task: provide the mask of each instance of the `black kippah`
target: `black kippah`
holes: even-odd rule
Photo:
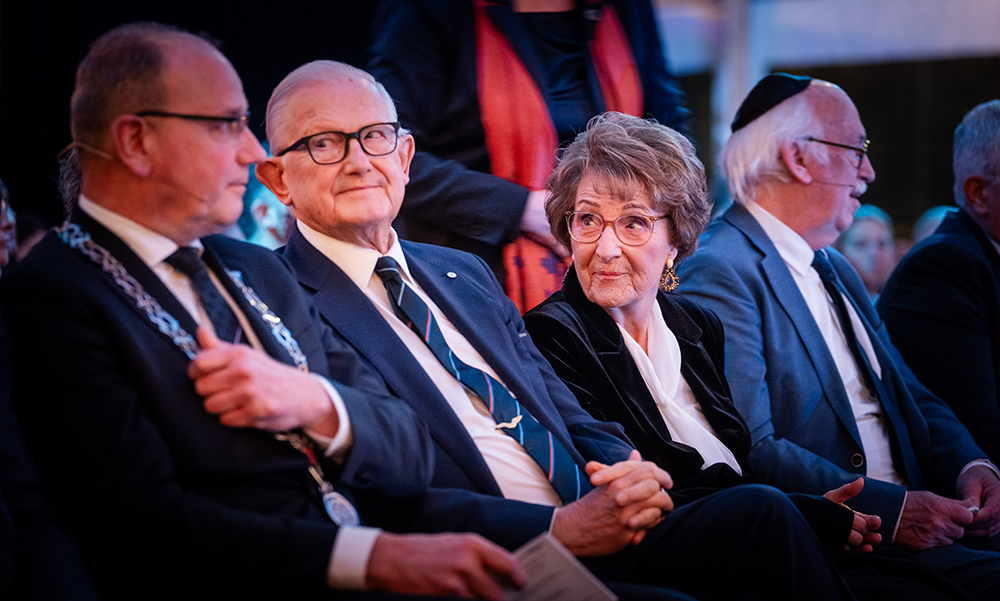
[[[784,73],[775,73],[764,77],[750,92],[739,108],[731,125],[731,130],[735,132],[748,124],[785,100],[801,92],[807,88],[812,80],[812,77],[791,75]]]

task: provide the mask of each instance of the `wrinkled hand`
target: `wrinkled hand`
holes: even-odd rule
[[[638,451],[633,450],[628,460],[608,466],[595,462],[587,463],[586,470],[594,489],[582,498],[557,510],[551,530],[552,534],[577,557],[601,556],[617,552],[629,544],[638,544],[645,536],[646,531],[660,522],[665,514],[673,509],[672,499],[664,489],[672,487],[672,480],[666,472],[651,462],[642,461]]]
[[[977,465],[967,470],[958,480],[957,489],[959,496],[965,501],[965,505],[979,508],[970,525],[965,528],[966,536],[991,537],[1000,532],[1000,480],[992,470],[985,466]]]
[[[868,515],[852,510],[854,514],[852,528],[845,546],[845,550],[851,550],[863,552],[871,552],[875,546],[881,542],[882,538],[881,534],[874,532],[881,526],[881,518],[876,515]],[[824,497],[849,509],[846,502],[860,493],[864,485],[864,478],[859,479],[827,492]]]
[[[197,336],[201,349],[189,365],[188,374],[194,382],[196,391],[204,398],[204,407],[207,412],[217,415],[223,425],[234,427],[250,427],[273,431],[284,431],[301,427],[323,436],[334,437],[340,424],[337,413],[324,388],[313,376],[275,360],[264,353],[245,345],[235,345],[221,341],[206,329],[199,326]]]
[[[552,235],[550,226],[545,211],[545,204],[549,194],[544,190],[533,190],[529,194],[520,225],[521,231],[531,239],[547,247],[555,253],[558,257],[563,258],[569,256],[569,251]]]
[[[907,551],[916,552],[950,545],[964,536],[966,527],[973,522],[973,515],[968,506],[967,502],[944,498],[928,491],[908,491],[894,544]]]
[[[511,553],[475,534],[400,535],[383,532],[377,538],[368,562],[366,584],[369,589],[401,593],[501,601],[504,589],[520,588],[524,585],[526,577],[523,569]]]

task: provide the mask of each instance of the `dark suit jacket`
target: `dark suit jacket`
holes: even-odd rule
[[[365,295],[344,272],[308,242],[296,229],[283,253],[324,319],[383,375],[386,388],[410,404],[427,423],[436,447],[433,487],[425,497],[420,518],[408,527],[416,529],[474,531],[512,549],[548,529],[553,508],[503,499],[498,486],[470,436],[430,378]],[[596,422],[579,405],[539,353],[524,330],[523,321],[482,259],[461,251],[403,241],[402,245],[410,272],[433,301],[485,359],[526,409],[555,435],[582,467],[588,459],[610,464],[627,458],[631,450],[619,425]]]
[[[756,479],[787,491],[821,494],[866,474],[864,453],[851,407],[832,357],[782,257],[750,213],[738,203],[712,222],[700,239],[697,252],[680,264],[681,291],[717,314],[724,324],[726,373],[736,406],[749,426],[753,442],[749,460]],[[918,382],[891,343],[884,326],[868,298],[859,276],[841,254],[828,249],[832,262],[861,316],[874,334],[872,342],[882,370],[882,379],[891,401],[897,405],[904,423],[890,423],[892,448],[908,444],[916,455],[920,473],[906,474],[912,486],[922,479],[927,489],[952,498],[960,469],[974,458],[986,457],[949,408]],[[906,494],[901,486],[867,478],[863,490],[850,504],[856,510],[881,516],[883,535],[890,535]],[[905,429],[907,436],[896,436]]]
[[[1000,254],[982,229],[963,210],[948,216],[936,232],[913,248],[902,260],[893,273],[879,299],[877,307],[897,348],[923,384],[948,404],[995,463],[1000,463]]]
[[[528,189],[492,175],[480,113],[476,61],[476,41],[472,0],[388,0],[381,3],[371,25],[375,37],[369,71],[381,81],[396,102],[401,123],[415,134],[417,150],[403,204],[394,225],[402,238],[461,249],[483,256],[491,267],[499,268],[501,247],[518,233],[528,193]],[[682,130],[687,116],[676,80],[668,70],[650,1],[614,0],[614,5],[632,50],[643,85],[645,112],[664,124]],[[514,14],[509,2],[500,1],[487,7],[488,18],[510,42],[546,100],[551,100],[545,64],[528,27]],[[604,101],[590,64],[591,96],[600,113],[604,111]],[[593,27],[593,23],[580,16],[580,27]]]
[[[671,493],[676,505],[742,481],[737,472],[722,464],[710,470],[700,470],[704,460],[695,449],[671,439],[668,429],[613,319],[604,309],[587,299],[579,284],[575,269],[570,269],[561,290],[525,315],[525,324],[534,342],[583,407],[597,419],[619,423],[645,459],[655,462],[670,473],[676,483]],[[681,372],[720,439],[742,464],[750,450],[750,433],[732,403],[728,386],[723,375],[723,336],[719,318],[688,300],[660,292],[657,298],[668,326],[678,339],[682,357]]]
[[[162,333],[100,266],[49,233],[27,259],[3,275],[2,304],[13,342],[14,400],[54,504],[78,539],[102,598],[147,598],[205,591],[260,595],[268,590],[321,592],[337,527],[327,518],[304,455],[266,431],[222,426],[216,417],[205,412],[187,372],[189,358]],[[315,373],[362,383],[373,379],[349,348],[334,338],[299,291],[285,265],[268,250],[216,236],[203,239],[206,260],[250,320],[267,353],[286,364],[293,361],[221,267],[241,272],[243,280],[282,319]],[[414,495],[430,481],[431,451],[424,427],[406,406],[395,400],[337,385],[353,422],[354,443],[342,467],[323,460],[326,476],[360,498],[369,495]],[[117,237],[79,211],[74,221],[117,258],[153,298],[189,332],[195,332],[195,322],[151,270]]]

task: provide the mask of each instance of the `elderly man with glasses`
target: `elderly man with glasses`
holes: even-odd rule
[[[435,480],[409,527],[476,532],[511,549],[548,530],[602,580],[670,587],[704,600],[754,592],[769,598],[846,598],[850,595],[807,525],[782,494],[769,488],[725,492],[675,510],[667,489],[672,485],[668,474],[637,456],[618,425],[598,422],[586,413],[533,345],[518,313],[483,260],[462,251],[399,240],[391,225],[402,203],[415,146],[413,137],[397,128],[395,107],[383,88],[369,74],[340,63],[316,60],[292,72],[273,91],[266,118],[268,137],[277,154],[259,167],[256,174],[294,213],[298,225],[283,253],[326,321],[380,372],[387,389],[408,402],[427,422],[436,445]]]
[[[996,470],[949,408],[920,384],[894,348],[858,274],[841,254],[828,247],[851,223],[859,198],[876,176],[867,154],[866,132],[854,103],[842,89],[828,82],[775,73],[761,80],[741,105],[720,161],[736,202],[707,228],[695,253],[680,266],[680,291],[718,314],[725,328],[725,370],[736,405],[753,433],[749,462],[758,480],[788,491],[819,494],[863,477],[863,490],[849,503],[854,510],[880,516],[883,543],[913,552],[983,598],[1000,599],[1000,554],[972,550],[961,544],[996,546],[1000,520],[1000,481]],[[933,343],[933,332],[927,332],[925,343]]]

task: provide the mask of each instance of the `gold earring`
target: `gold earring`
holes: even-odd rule
[[[674,269],[673,264],[673,259],[668,259],[665,266],[660,279],[660,288],[667,292],[673,291],[679,285],[679,278]]]

